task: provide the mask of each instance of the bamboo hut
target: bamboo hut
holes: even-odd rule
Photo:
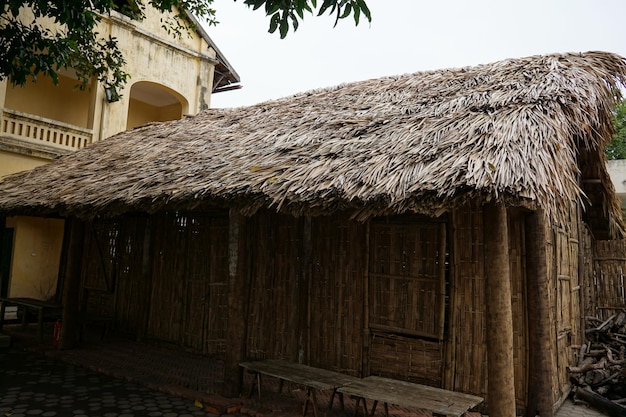
[[[490,415],[509,416],[516,414],[551,416],[570,391],[566,367],[574,362],[582,339],[581,288],[588,241],[622,236],[621,210],[608,175],[603,150],[613,134],[611,110],[626,79],[626,60],[611,53],[592,52],[511,59],[474,67],[425,72],[356,82],[242,108],[209,110],[183,120],[147,125],[121,134],[36,169],[7,178],[0,185],[0,215],[58,216],[67,219],[62,272],[64,323],[62,344],[72,345],[78,316],[89,313],[112,316],[116,330],[142,338],[163,340],[225,360],[225,391],[234,392],[241,387],[238,361],[256,358],[282,358],[357,376],[380,375],[485,396]]]

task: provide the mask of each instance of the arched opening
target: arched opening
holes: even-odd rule
[[[182,116],[188,109],[188,102],[182,95],[169,88],[159,84],[145,81],[134,83],[131,88],[129,98],[130,99],[128,111],[127,123],[126,128],[131,129],[151,122],[175,120],[182,118]]]

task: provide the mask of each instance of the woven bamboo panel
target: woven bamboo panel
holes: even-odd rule
[[[374,329],[383,329],[402,334],[410,334],[439,339],[443,339],[443,326],[445,306],[445,282],[446,278],[445,255],[445,227],[443,223],[425,219],[417,222],[414,216],[372,222],[370,234],[369,299],[369,326]]]
[[[228,241],[228,219],[225,213],[176,213],[163,214],[153,220],[154,226],[152,252],[152,276],[148,312],[147,333],[149,337],[180,344],[200,353],[216,354],[225,353],[225,336],[228,315],[226,287],[228,276],[228,261],[227,246],[222,243]]]
[[[453,212],[454,233],[452,246],[453,272],[452,277],[449,328],[450,351],[447,365],[451,371],[445,388],[487,397],[487,384],[486,315],[482,221],[482,212],[479,206],[468,205],[462,209]]]
[[[570,212],[570,223],[561,225],[552,225],[548,243],[548,269],[551,286],[555,293],[548,294],[554,315],[554,338],[556,349],[556,375],[552,376],[552,385],[556,390],[553,394],[553,402],[557,402],[569,392],[570,385],[567,368],[576,362],[576,347],[582,343],[583,334],[581,330],[581,286],[579,282],[580,236],[584,236],[584,233],[579,233],[579,212],[573,208]]]
[[[195,212],[189,219],[189,232],[187,240],[187,263],[185,267],[185,297],[184,320],[182,339],[183,345],[199,352],[212,355],[225,353],[226,349],[226,337],[228,314],[227,285],[228,275],[228,246],[224,244],[228,237],[228,219],[225,213],[221,216],[204,216]]]
[[[448,324],[449,330],[446,358],[445,388],[487,397],[487,357],[486,334],[489,330],[486,326],[486,301],[485,297],[484,244],[482,213],[480,205],[469,204],[453,213],[453,227],[455,232],[452,238],[452,276],[450,286],[450,308]],[[514,365],[516,400],[518,407],[525,407],[527,399],[527,380],[528,376],[526,298],[524,232],[523,214],[509,209],[509,257],[511,276],[514,352]]]
[[[613,241],[596,241],[596,254],[594,262],[594,279],[590,284],[593,297],[593,303],[588,315],[595,316],[606,319],[622,309],[626,308],[626,241],[622,240],[615,240]]]
[[[440,387],[442,380],[442,357],[443,347],[442,343],[385,334],[372,333],[370,344],[371,353],[370,366],[370,374],[375,375]]]
[[[188,217],[181,213],[174,213],[158,218],[153,245],[152,283],[147,328],[147,335],[152,338],[176,343],[180,341],[183,326],[184,302],[186,297],[185,288],[185,262],[186,244],[188,233]]]
[[[364,312],[364,292],[366,263],[366,225],[349,220],[344,216],[313,218],[311,228],[311,267],[309,289],[309,361],[311,365],[343,372],[357,376],[362,376]]]
[[[115,310],[107,314],[103,311],[99,314],[115,318],[115,326],[118,331],[142,336],[145,328],[148,337],[175,343],[204,354],[223,354],[226,350],[226,336],[228,315],[227,290],[228,268],[228,247],[222,243],[228,241],[228,218],[226,212],[215,211],[206,213],[161,213],[150,217],[129,215],[113,220],[98,220],[88,229],[85,240],[85,265],[83,273],[83,287],[111,293],[112,301],[105,303]],[[84,304],[91,304],[92,300],[85,300]]]
[[[150,294],[150,282],[146,282],[142,274],[143,243],[146,219],[132,216],[119,219],[120,226],[116,258],[116,300],[116,330],[127,333],[136,334],[145,323],[145,313]]]
[[[81,299],[82,313],[93,317],[112,317],[115,310],[115,297],[113,293],[100,291],[101,290],[86,290],[80,295],[85,298]]]
[[[112,291],[114,287],[116,268],[116,259],[118,251],[119,241],[119,225],[117,221],[107,219],[95,223],[91,223],[86,229],[85,241],[83,257],[85,260],[83,264],[83,270],[82,285],[88,288],[98,289],[104,291]]]
[[[524,408],[526,403],[528,384],[528,329],[526,309],[527,302],[526,297],[526,257],[524,239],[525,238],[523,213],[509,209],[509,261],[510,265],[513,323],[513,344],[516,403],[518,408]]]
[[[594,252],[592,235],[586,226],[582,225],[579,229],[579,246],[580,250],[579,263],[581,294],[581,319],[580,326],[583,330],[585,325],[584,316],[592,316],[596,315],[596,300],[594,282]]]
[[[264,211],[249,219],[248,226],[251,283],[247,337],[247,357],[252,358],[277,358],[296,361],[304,347],[299,344],[301,332],[298,324],[302,314],[306,314],[306,305],[299,304],[299,279],[301,275],[299,260],[301,253],[301,220],[286,216]]]
[[[115,318],[116,312],[116,295],[115,291],[117,274],[116,267],[119,243],[119,232],[120,226],[118,221],[108,219],[91,225],[86,230],[83,256],[85,260],[83,264],[81,288],[79,293],[81,310],[81,314],[92,316]]]

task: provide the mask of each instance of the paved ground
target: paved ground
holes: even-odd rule
[[[228,413],[229,417],[301,417],[304,392],[296,387],[288,387],[282,395],[276,393],[276,385],[270,377],[265,380],[263,402],[246,398],[225,398],[216,394],[223,370],[221,362],[204,357],[153,345],[111,338],[101,342],[97,337],[88,340],[77,349],[62,351],[52,348],[51,340],[42,345],[36,343],[35,332],[9,326],[8,331],[12,335],[13,347],[8,350],[0,350],[0,417],[40,416],[77,417],[158,417],[214,416]],[[582,405],[575,405],[568,399],[559,411],[556,417],[600,417],[605,415]],[[428,414],[390,406],[391,417],[432,417]],[[352,401],[347,400],[345,412],[324,410],[322,417],[344,417],[352,414]],[[480,413],[468,413],[468,417],[481,417]],[[320,403],[327,402],[327,397],[319,396]]]
[[[146,416],[179,417],[208,416],[207,412],[194,405],[194,402],[149,389],[138,384],[100,374],[79,366],[69,364],[47,358],[40,354],[12,349],[0,353],[0,367],[3,371],[0,377],[0,415],[14,417],[40,416],[45,417],[93,417],[97,416],[110,417],[123,417]]]

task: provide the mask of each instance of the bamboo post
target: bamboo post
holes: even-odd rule
[[[530,319],[528,323],[530,352],[529,365],[529,380],[530,396],[528,414],[533,416],[538,414],[542,417],[553,417],[554,389],[552,385],[552,376],[556,373],[554,345],[551,335],[551,310],[548,296],[550,282],[547,263],[547,227],[544,211],[538,210],[528,216],[525,223],[526,244],[527,292],[529,302],[528,309]]]
[[[55,290],[54,301],[55,303],[60,304],[62,303],[63,287],[64,285],[65,267],[67,263],[67,259],[68,253],[67,249],[69,246],[69,238],[70,240],[68,224],[69,220],[65,219],[64,222],[64,229],[62,241],[61,251],[57,273],[57,281]],[[86,240],[88,239],[88,235],[86,235],[83,242],[84,245],[87,246]]]
[[[243,371],[238,364],[245,359],[246,353],[247,323],[250,292],[249,285],[249,273],[246,269],[246,255],[245,251],[246,239],[246,219],[233,208],[229,213],[229,256],[228,303],[228,321],[227,346],[224,364],[224,394],[230,398],[240,394],[243,383]]]
[[[488,203],[483,208],[483,224],[485,247],[485,261],[487,316],[486,321],[488,368],[488,410],[490,415],[501,417],[516,417],[513,350],[513,334],[511,292],[509,260],[508,226],[506,207],[500,203]]]
[[[439,233],[440,245],[438,249],[439,251],[439,289],[438,287],[439,292],[438,296],[440,305],[438,333],[440,340],[444,339],[445,322],[446,296],[446,245],[446,223],[442,222],[439,227]]]
[[[63,242],[68,245],[62,249],[66,252],[63,277],[62,302],[63,309],[62,316],[62,324],[58,349],[70,349],[75,347],[78,341],[80,330],[80,311],[79,300],[81,277],[83,254],[83,247],[85,231],[85,226],[84,222],[75,218],[65,220],[65,232],[69,238]]]

